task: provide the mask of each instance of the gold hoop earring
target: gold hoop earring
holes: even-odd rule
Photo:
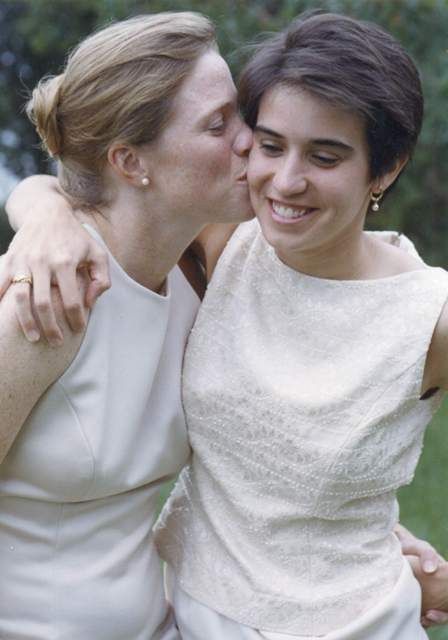
[[[371,210],[376,213],[380,208],[380,204],[379,204],[383,196],[384,191],[381,190],[377,193],[371,192],[370,200],[371,202]]]

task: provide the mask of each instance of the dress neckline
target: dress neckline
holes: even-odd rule
[[[422,263],[422,267],[389,276],[367,279],[338,279],[324,278],[308,274],[295,269],[287,265],[279,258],[274,249],[265,239],[260,228],[259,235],[268,255],[277,268],[286,270],[293,278],[295,274],[298,278],[319,284],[330,286],[351,286],[355,287],[370,286],[391,283],[398,280],[414,277],[418,273],[425,273],[430,267],[424,263],[416,251],[412,242],[407,238],[397,232],[385,231],[364,231],[370,235],[384,235],[390,236],[393,241],[388,243],[399,247],[415,256]]]

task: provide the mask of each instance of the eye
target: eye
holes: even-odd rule
[[[312,158],[315,164],[326,167],[331,167],[337,165],[340,160],[340,158],[336,156],[319,153],[312,154]]]
[[[223,116],[219,116],[221,117],[215,119],[210,125],[208,129],[212,134],[217,135],[223,133],[226,127],[226,122]]]
[[[272,142],[266,141],[260,141],[259,146],[266,155],[271,156],[277,156],[281,154],[283,150],[282,147]]]

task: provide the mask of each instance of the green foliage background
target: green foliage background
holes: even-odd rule
[[[385,204],[382,213],[369,222],[374,228],[397,228],[410,236],[428,262],[448,267],[448,190],[446,185],[448,172],[448,0],[264,0],[229,0],[223,2],[208,0],[44,0],[0,1],[0,161],[19,176],[51,170],[39,149],[36,135],[23,114],[23,106],[28,92],[45,73],[58,73],[69,49],[94,29],[108,21],[142,13],[170,10],[198,10],[208,15],[216,22],[222,52],[236,75],[243,62],[242,45],[254,40],[258,33],[278,30],[303,10],[320,8],[378,22],[395,34],[411,53],[421,70],[426,100],[426,115],[420,143],[410,166],[400,181],[395,193]],[[448,548],[446,502],[443,487],[447,480],[446,468],[448,461],[444,423],[448,420],[448,403],[427,433],[425,452],[414,485],[402,491],[402,517],[416,532],[434,542],[447,555]],[[0,254],[6,247],[11,235],[4,216],[0,215]],[[448,639],[448,630],[431,631],[431,638]]]
[[[228,0],[224,2],[209,0],[62,0],[0,0],[0,84],[4,89],[0,94],[0,163],[6,164],[19,176],[49,169],[46,159],[38,150],[36,135],[22,112],[27,91],[46,73],[59,71],[68,50],[89,32],[108,21],[141,13],[190,9],[204,12],[216,21],[222,51],[236,74],[242,63],[241,46],[255,38],[261,32],[277,30],[303,10],[321,8],[379,22],[399,38],[415,58],[422,73],[426,102],[426,116],[420,144],[411,165],[401,180],[395,195],[384,205],[382,213],[373,221],[376,228],[398,228],[409,235],[429,262],[448,267],[448,247],[446,241],[448,226],[448,190],[445,185],[448,165],[448,119],[446,114],[448,101],[448,0]],[[4,226],[0,226],[0,235],[4,246],[6,242]]]

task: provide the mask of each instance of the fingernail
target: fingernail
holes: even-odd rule
[[[31,342],[35,342],[39,341],[40,337],[40,335],[38,331],[34,330],[27,332],[27,339]]]
[[[430,573],[435,572],[437,568],[437,565],[432,561],[428,560],[423,563],[423,568],[425,572]]]
[[[439,622],[440,618],[438,614],[434,612],[430,611],[425,614],[425,617],[432,622],[436,623]]]

